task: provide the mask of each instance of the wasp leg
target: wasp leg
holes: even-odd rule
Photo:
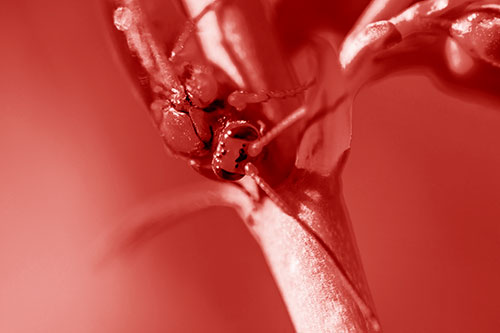
[[[192,21],[187,21],[184,28],[182,33],[180,34],[173,47],[171,53],[169,57],[169,61],[174,61],[176,56],[183,50],[185,46],[187,41],[194,32],[196,30],[196,26],[194,22]]]
[[[187,21],[184,28],[182,32],[177,39],[172,49],[169,59],[172,62],[175,58],[184,48],[187,42],[187,41],[196,30],[197,28],[197,24],[209,11],[216,10],[216,8],[221,2],[220,0],[216,0],[209,4],[196,16],[192,18]]]
[[[245,166],[245,174],[254,180],[257,185],[280,209],[288,215],[294,217],[295,215],[291,208],[287,205],[270,185],[261,177],[260,178],[258,170],[255,165],[251,163],[247,163]]]
[[[228,103],[234,107],[239,111],[245,109],[248,104],[260,103],[265,102],[271,99],[281,99],[285,98],[294,97],[311,87],[314,81],[306,84],[292,89],[284,90],[280,90],[276,91],[272,90],[267,91],[263,90],[259,92],[235,91],[231,93],[228,97]]]

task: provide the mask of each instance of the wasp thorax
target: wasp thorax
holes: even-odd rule
[[[232,181],[241,179],[245,174],[245,166],[253,157],[248,155],[248,147],[259,138],[259,132],[256,127],[244,121],[230,122],[220,134],[217,147],[212,160],[212,166],[213,170],[217,176],[223,179]]]

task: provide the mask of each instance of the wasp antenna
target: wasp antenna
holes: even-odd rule
[[[316,79],[315,78],[305,84],[291,89],[279,91],[270,91],[266,92],[266,94],[269,99],[272,98],[282,98],[293,97],[307,90],[316,83]]]
[[[274,127],[267,133],[253,143],[248,149],[248,156],[255,157],[261,153],[264,147],[270,143],[274,139],[282,133],[286,129],[294,124],[299,120],[305,117],[307,111],[305,106],[301,106]],[[335,103],[330,107],[319,112],[315,112],[308,120],[315,120],[319,117],[323,117],[326,112],[332,112],[336,110],[341,103],[348,97],[348,93],[344,93],[336,99]],[[310,86],[316,82],[313,80],[307,85]]]
[[[139,61],[144,68],[155,85],[160,87],[160,89],[166,91],[171,94],[178,95],[184,90],[171,64],[166,57],[151,33],[137,0],[125,0],[121,2],[123,6],[119,7],[114,11],[113,18],[115,27],[125,35],[129,49],[136,54]]]
[[[296,122],[304,117],[306,113],[306,107],[302,106],[298,108],[291,114],[279,123],[267,133],[258,140],[251,145],[248,150],[248,154],[253,157],[259,155],[263,148],[267,145],[289,127],[296,123]]]

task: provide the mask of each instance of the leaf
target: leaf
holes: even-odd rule
[[[253,202],[246,192],[239,188],[232,185],[205,180],[192,185],[168,190],[144,201],[136,205],[116,218],[120,222],[107,240],[105,255],[99,264],[104,265],[115,259],[130,255],[159,235],[168,230],[188,215],[201,210],[212,207],[230,207],[238,210],[240,216],[248,216],[253,207]]]

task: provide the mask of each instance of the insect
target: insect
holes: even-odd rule
[[[134,53],[147,73],[150,87],[155,97],[150,107],[153,117],[169,150],[190,160],[190,165],[207,177],[227,181],[237,181],[246,176],[251,177],[260,188],[282,211],[296,220],[299,224],[333,260],[336,266],[341,267],[332,250],[308,224],[299,218],[297,213],[287,205],[269,184],[260,175],[256,165],[263,155],[267,145],[290,127],[306,117],[306,106],[299,107],[269,130],[265,131],[265,124],[260,120],[244,118],[242,111],[251,105],[262,103],[274,98],[284,98],[296,96],[306,91],[314,82],[286,91],[271,91],[249,92],[235,89],[234,85],[227,85],[217,78],[217,73],[214,68],[202,62],[182,61],[181,55],[197,21],[221,2],[214,2],[190,22],[173,47],[169,57],[159,47],[144,21],[140,8],[134,0],[124,0],[114,12],[114,23],[116,28],[124,33],[129,49]],[[342,269],[339,269],[339,277],[359,307],[374,327],[378,326],[373,314]]]
[[[155,96],[151,106],[152,115],[169,150],[190,160],[190,165],[207,177],[230,181],[236,181],[247,175],[255,179],[265,192],[269,192],[270,188],[261,178],[257,179],[257,169],[253,163],[261,157],[261,153],[270,142],[290,126],[305,116],[305,108],[300,107],[265,134],[263,121],[242,119],[241,112],[250,104],[257,104],[276,98],[294,97],[308,89],[312,83],[289,90],[249,92],[238,90],[234,90],[219,83],[212,67],[201,62],[183,61],[180,56],[187,42],[194,31],[196,22],[209,11],[214,9],[221,2],[215,2],[208,6],[196,17],[189,21],[185,29],[178,38],[168,58],[158,45],[145,23],[142,12],[134,0],[126,0],[114,12],[114,23],[116,28],[124,33],[129,49],[134,53],[149,76],[149,83]]]

